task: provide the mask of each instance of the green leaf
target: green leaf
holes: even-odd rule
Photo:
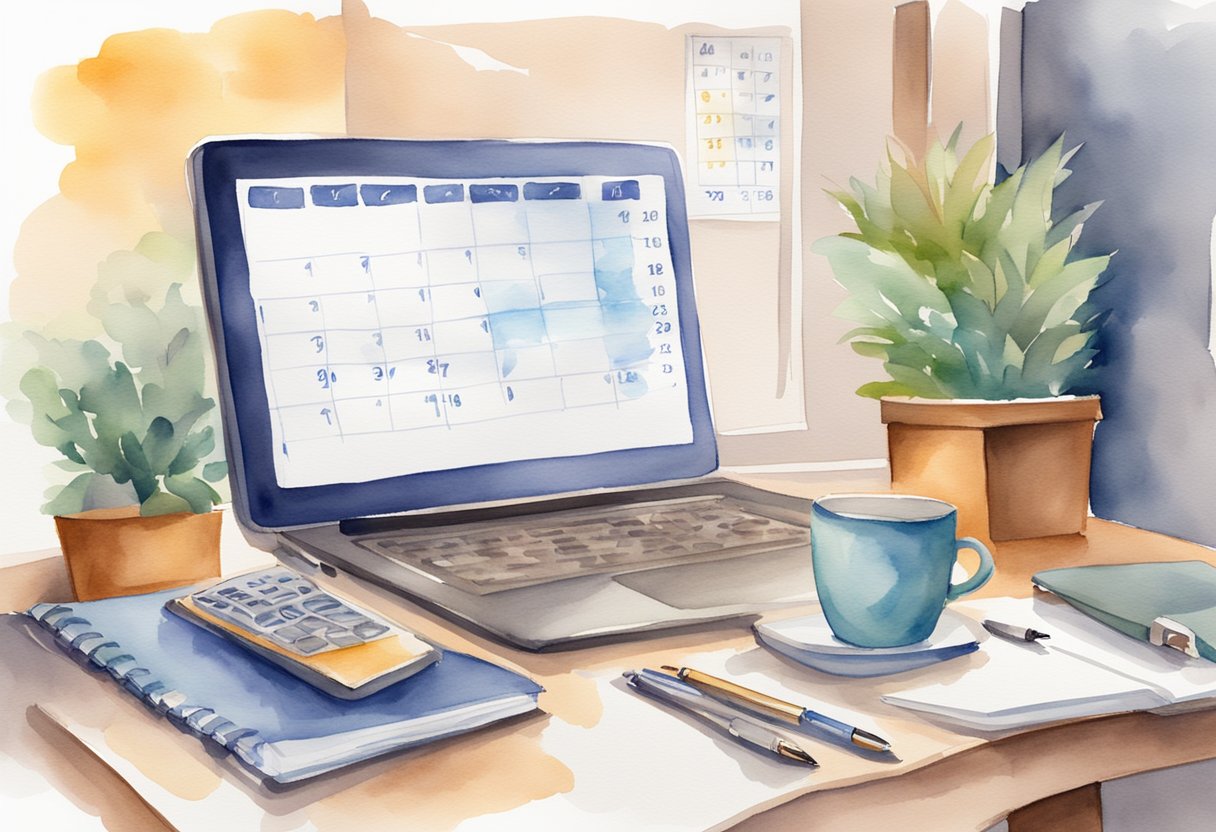
[[[868,357],[872,357],[885,359],[888,355],[892,345],[874,342],[858,341],[851,342],[851,347],[857,354]]]
[[[863,385],[856,390],[856,394],[865,397],[877,399],[886,396],[916,396],[915,390],[897,382],[889,381],[883,382],[871,382]]]
[[[98,478],[98,474],[90,472],[79,475],[72,479],[69,483],[58,490],[54,497],[41,507],[41,511],[45,514],[59,516],[78,513],[83,510],[85,495],[93,479]]]
[[[188,436],[183,443],[181,448],[168,467],[168,474],[175,475],[192,471],[198,464],[200,459],[213,451],[215,446],[213,427],[208,426]]]
[[[146,457],[146,469],[154,473],[159,474],[165,471],[176,454],[180,446],[180,440],[175,437],[174,425],[166,418],[158,416],[150,424],[142,443],[143,451]]]
[[[1102,205],[1102,201],[1086,204],[1086,205],[1053,224],[1045,239],[1045,244],[1050,247],[1062,241],[1072,238],[1075,229],[1078,238],[1084,223]]]
[[[179,496],[158,490],[141,503],[140,516],[157,516],[191,511],[191,503]]]
[[[127,462],[132,468],[150,474],[153,470],[139,441],[133,432],[129,431],[120,436],[120,447]]]
[[[164,482],[166,489],[188,502],[192,512],[201,514],[210,511],[212,506],[220,501],[220,496],[212,487],[199,478],[186,475],[166,476]]]
[[[209,482],[218,482],[225,478],[228,474],[228,467],[226,461],[221,460],[205,464],[203,468],[203,478]]]
[[[988,188],[987,174],[993,149],[994,136],[988,135],[976,142],[970,149],[959,164],[953,175],[950,190],[947,192],[943,207],[943,220],[946,225],[961,234],[966,222],[971,218],[980,199]]]
[[[85,460],[78,450],[73,442],[69,441],[58,447],[58,449],[67,459],[73,463],[81,465],[86,464]]]
[[[1072,262],[1033,291],[1026,300],[1017,320],[1011,329],[1011,334],[1021,347],[1026,348],[1034,338],[1042,332],[1050,317],[1054,323],[1068,318],[1084,301],[1109,262],[1109,256],[1100,256]]]

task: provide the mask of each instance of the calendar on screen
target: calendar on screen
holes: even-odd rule
[[[281,488],[361,482],[468,466],[693,443],[693,434],[662,175],[617,175],[426,178],[378,175],[241,178],[234,182],[261,355],[238,360],[259,360],[270,416],[274,477]]]

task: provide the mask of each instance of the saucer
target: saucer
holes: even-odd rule
[[[853,677],[878,676],[908,671],[974,652],[980,646],[971,620],[946,608],[929,639],[911,645],[882,648],[862,648],[845,643],[834,636],[822,613],[755,625],[755,635],[760,643],[803,665],[832,674]]]

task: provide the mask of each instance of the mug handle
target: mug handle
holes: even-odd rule
[[[956,553],[960,550],[968,548],[976,552],[980,558],[980,563],[975,573],[961,584],[950,584],[946,598],[947,603],[962,596],[980,589],[992,577],[994,570],[994,562],[990,553],[986,546],[977,539],[968,537],[956,540]]]

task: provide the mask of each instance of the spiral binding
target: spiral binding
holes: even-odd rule
[[[74,614],[73,607],[60,604],[45,603],[36,605],[25,613],[52,633],[58,642],[72,652],[85,657],[91,665],[106,671],[125,689],[177,724],[183,725],[199,736],[209,739],[235,754],[252,767],[273,777],[277,772],[266,771],[263,749],[265,744],[256,730],[242,727],[216,713],[213,709],[190,703],[188,695],[181,691],[169,688],[118,643],[93,629],[89,620]]]

